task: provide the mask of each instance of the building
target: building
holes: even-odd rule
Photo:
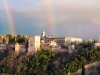
[[[15,44],[8,44],[8,50],[15,50]]]
[[[45,40],[46,35],[44,31],[44,29],[41,34],[41,40]]]
[[[45,31],[43,30],[41,34],[41,40],[44,42],[45,39],[48,38],[54,38],[54,36],[52,35],[46,35]]]
[[[53,40],[45,40],[45,42],[41,44],[42,46],[42,48],[53,48],[57,46],[58,46],[56,42]]]
[[[7,45],[2,43],[0,45],[0,50],[7,50]]]
[[[82,39],[81,38],[71,37],[55,37],[52,35],[46,35],[46,32],[45,34],[44,29],[41,34],[41,36],[42,42],[49,41],[55,40],[53,41],[55,42],[59,45],[61,46],[65,45],[63,46],[70,45],[72,44],[70,43],[76,43],[77,44],[82,43]]]
[[[15,52],[17,53],[21,52],[25,52],[26,50],[26,46],[25,48],[26,45],[22,43],[23,44],[16,43],[15,46]]]
[[[95,49],[100,48],[100,43],[94,43],[94,47]]]
[[[61,46],[65,45],[63,46],[71,45],[71,43],[75,43],[74,42],[78,44],[81,43],[82,43],[82,39],[80,38],[68,37],[56,37],[52,38],[46,38],[46,40],[53,40],[59,45]]]
[[[75,48],[75,46],[73,45],[69,45],[68,48],[68,53],[72,53]]]
[[[53,47],[57,46],[57,43],[54,41],[50,41],[49,44],[49,46],[53,46]]]
[[[29,42],[28,47],[28,52],[31,53],[36,53],[38,49],[39,51],[40,49],[40,36],[36,35],[32,36],[29,36],[29,39],[28,44]]]

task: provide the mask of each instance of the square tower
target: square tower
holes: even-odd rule
[[[29,36],[28,44],[29,42],[28,47],[28,52],[31,53],[36,53],[38,49],[39,51],[40,47],[40,36],[36,35],[32,36]]]

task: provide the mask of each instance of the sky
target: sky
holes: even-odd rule
[[[83,39],[90,39],[90,38],[94,40],[94,39],[98,40],[98,38],[100,30],[100,0],[5,0],[7,1],[9,6],[12,13],[13,18],[15,26],[16,32],[17,34],[28,35],[33,35],[35,34],[40,35],[43,29],[48,35],[61,36],[78,37],[79,37]],[[9,19],[8,19],[4,0],[0,0],[0,34],[5,35],[11,33],[11,28],[9,23]]]

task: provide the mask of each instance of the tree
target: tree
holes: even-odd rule
[[[85,75],[85,69],[83,61],[82,63],[82,70],[81,75]]]
[[[13,41],[14,37],[10,34],[7,34],[6,37],[9,41],[7,42],[9,43],[13,43]]]
[[[26,43],[28,42],[28,36],[26,35],[25,37],[23,34],[23,42]]]
[[[88,41],[86,40],[84,40],[82,45],[83,45],[85,49],[87,47]]]
[[[4,42],[3,41],[3,37],[4,36],[0,35],[0,43]]]
[[[97,40],[94,39],[93,43],[97,43]]]
[[[23,37],[22,36],[18,34],[16,38],[18,43],[22,43],[23,41]]]
[[[16,37],[14,37],[14,43],[17,43]]]

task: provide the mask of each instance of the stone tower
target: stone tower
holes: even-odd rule
[[[46,36],[45,31],[44,33],[44,29],[41,34],[41,39],[44,40]]]
[[[34,54],[38,51],[36,50],[40,50],[40,36],[36,35],[32,36],[29,36],[29,38],[28,43],[29,41],[28,50],[29,53],[34,53]]]

